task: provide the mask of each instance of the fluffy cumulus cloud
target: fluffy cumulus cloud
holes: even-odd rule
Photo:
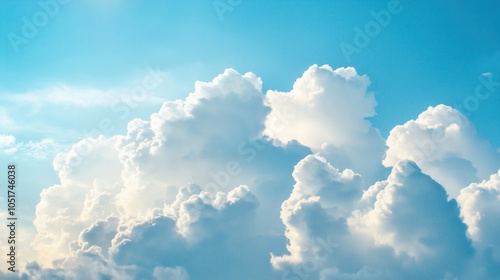
[[[427,175],[423,174],[415,163],[407,161],[400,161],[393,168],[391,175],[384,183],[384,187],[370,195],[376,195],[376,199],[372,207],[367,210],[357,210],[349,220],[349,226],[355,232],[372,240],[375,245],[390,247],[397,258],[414,265],[412,274],[419,275],[426,279],[439,279],[447,275],[459,275],[459,270],[465,261],[472,256],[472,247],[466,237],[466,227],[459,216],[459,210],[455,200],[448,201],[444,188]]]
[[[347,231],[346,218],[352,210],[354,202],[358,200],[362,192],[360,175],[348,169],[341,171],[333,167],[323,158],[317,155],[309,155],[296,165],[293,175],[296,182],[290,197],[282,203],[281,217],[286,228],[285,235],[289,241],[287,248],[289,253],[282,256],[272,256],[271,262],[275,268],[283,270],[288,279],[299,279],[293,277],[302,277],[319,269],[327,259],[333,259],[331,255],[335,252],[347,248],[344,237]],[[344,247],[338,249],[340,243]]]
[[[333,69],[328,66],[312,65],[295,83],[291,92],[270,91],[263,94],[261,79],[252,73],[241,74],[230,68],[209,82],[197,82],[194,91],[182,100],[168,101],[148,119],[130,120],[126,135],[83,139],[55,157],[54,165],[61,182],[47,188],[41,193],[35,219],[36,235],[31,245],[36,255],[17,275],[0,272],[2,279],[263,279],[494,279],[498,277],[499,245],[496,237],[500,231],[495,222],[500,216],[498,158],[496,151],[477,135],[471,123],[456,111],[446,106],[431,107],[416,119],[394,128],[386,142],[367,118],[374,116],[376,103],[373,94],[368,91],[369,79],[350,68]],[[0,147],[11,147],[16,140],[6,135],[0,137]],[[428,152],[414,153],[423,143]],[[389,176],[382,176],[384,168],[393,168]]]
[[[284,271],[285,279],[440,279],[464,275],[463,267],[472,266],[474,250],[466,234],[467,227],[460,218],[458,204],[453,200],[449,201],[444,188],[427,175],[423,174],[416,164],[410,161],[402,161],[397,163],[388,178],[375,184],[363,193],[359,186],[360,177],[350,170],[338,171],[322,158],[317,156],[309,156],[297,164],[294,174],[296,182],[290,198],[283,203],[281,215],[286,228],[285,234],[289,241],[287,248],[290,253],[282,256],[273,256],[271,260],[274,267]]]
[[[310,149],[297,144],[291,144],[285,148],[272,146],[272,142],[261,137],[265,118],[270,109],[264,103],[260,79],[251,73],[242,75],[230,69],[207,83],[198,82],[193,93],[183,100],[165,102],[159,112],[152,114],[150,120],[134,119],[129,124],[127,134],[108,138],[103,137],[82,139],[67,152],[59,154],[54,161],[54,166],[59,175],[61,182],[44,190],[37,208],[35,223],[37,234],[32,244],[39,256],[37,261],[45,266],[52,264],[57,270],[49,272],[43,270],[36,273],[65,273],[81,269],[73,265],[83,258],[90,261],[92,255],[101,268],[95,275],[125,275],[150,278],[168,275],[198,279],[204,275],[204,270],[215,271],[212,267],[220,267],[224,261],[234,260],[235,269],[219,277],[234,275],[235,271],[248,270],[248,277],[256,277],[261,268],[246,265],[248,257],[255,258],[253,262],[267,268],[268,273],[273,273],[268,257],[270,248],[278,248],[285,238],[274,234],[282,228],[279,218],[279,201],[290,192],[291,172],[296,161],[308,153]],[[206,249],[211,249],[199,262],[207,265],[195,266],[191,260],[181,264],[169,263],[178,258],[189,259],[187,255],[195,254],[201,256]],[[158,252],[151,256],[151,262],[141,262],[147,251]],[[173,246],[158,247],[157,243],[170,238]],[[221,249],[216,246],[232,247],[231,252],[216,254]],[[268,218],[255,226],[253,220],[263,217]],[[143,246],[148,249],[139,254],[134,251]],[[270,195],[258,202],[254,195],[265,196]],[[244,183],[252,187],[252,191],[247,187],[238,187]],[[137,266],[141,264],[136,270],[127,268]],[[268,213],[273,208],[274,216]],[[218,274],[212,272],[216,280]]]
[[[117,209],[114,205],[114,197],[123,189],[120,176],[121,170],[121,164],[118,159],[117,151],[111,147],[116,140],[101,137],[96,139],[87,139],[75,144],[69,152],[58,154],[54,161],[54,168],[58,172],[61,182],[42,191],[40,201],[36,208],[36,217],[34,221],[37,231],[37,235],[33,243],[34,248],[43,262],[47,262],[64,257],[69,253],[69,244],[78,238],[82,230],[90,226],[98,219],[104,219],[112,215],[118,215]]]
[[[262,82],[252,73],[241,75],[233,70],[226,70],[224,74],[218,76],[212,82],[206,83],[196,82],[195,91],[184,100],[165,102],[159,112],[152,114],[149,121],[136,119],[129,122],[127,135],[121,138],[117,146],[120,160],[123,164],[125,187],[117,200],[128,215],[146,214],[149,208],[160,207],[166,202],[171,202],[176,193],[178,186],[188,183],[199,183],[213,192],[220,190],[227,190],[235,184],[248,182],[236,181],[242,167],[236,162],[243,157],[237,152],[245,143],[257,139],[264,127],[263,120],[270,109],[263,105],[263,96],[261,92]]]
[[[315,152],[319,152],[333,163],[336,167],[355,169],[364,174],[366,179],[371,180],[378,174],[380,164],[385,148],[384,141],[379,132],[366,118],[374,116],[376,103],[373,93],[367,91],[371,80],[365,75],[358,75],[353,67],[333,69],[327,65],[322,66],[312,65],[294,84],[291,92],[268,91],[265,99],[272,109],[266,120],[266,134],[282,143],[287,143],[294,140],[309,147]]]
[[[500,154],[486,141],[480,138],[469,120],[457,110],[444,105],[430,107],[418,116],[417,120],[411,120],[404,124],[396,126],[391,132],[387,140],[388,151],[383,164],[387,166],[392,166],[401,160],[411,160],[417,163],[423,171],[431,176],[445,187],[451,197],[457,197],[461,189],[471,183],[485,179],[500,167]]]
[[[468,234],[478,249],[494,262],[496,262],[497,268],[500,263],[500,241],[498,237],[500,234],[500,226],[498,222],[500,218],[500,171],[490,176],[489,180],[485,180],[479,183],[474,183],[461,190],[460,194],[457,199],[461,207],[461,214],[465,223],[468,225]]]

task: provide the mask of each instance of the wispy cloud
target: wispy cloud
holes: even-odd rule
[[[60,85],[42,90],[32,92],[3,94],[0,100],[4,102],[9,102],[19,106],[28,105],[38,108],[51,105],[62,106],[89,107],[102,106],[100,107],[111,106],[117,102],[130,100],[126,98],[132,94],[124,90],[116,90],[116,89],[104,91],[96,89],[84,89],[72,87],[65,85]],[[154,95],[150,95],[142,99],[141,102],[150,104],[155,103],[161,103],[162,99]]]
[[[0,153],[13,156],[19,157],[39,159],[46,159],[53,158],[55,154],[63,150],[65,146],[59,143],[55,140],[51,138],[45,138],[40,140],[23,142],[24,141],[17,141],[13,135],[5,134],[0,134]]]

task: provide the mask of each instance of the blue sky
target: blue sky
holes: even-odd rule
[[[297,76],[312,64],[328,64],[333,67],[354,66],[361,73],[372,77],[372,88],[379,101],[378,116],[374,119],[385,135],[396,124],[413,117],[429,105],[462,103],[463,99],[474,92],[478,76],[486,72],[497,74],[499,62],[498,46],[500,39],[498,33],[497,3],[489,0],[474,4],[465,2],[434,3],[430,1],[402,1],[403,12],[392,17],[390,24],[380,32],[360,54],[354,54],[348,63],[339,46],[342,42],[353,43],[355,26],[364,27],[372,18],[370,11],[378,11],[387,7],[387,1],[301,1],[243,2],[232,10],[224,13],[221,21],[211,1],[193,1],[188,5],[173,1],[152,1],[148,6],[132,1],[88,1],[84,3],[70,1],[25,45],[20,45],[18,54],[14,53],[9,40],[2,40],[1,84],[3,91],[15,93],[63,84],[79,87],[111,88],[126,84],[136,71],[150,65],[158,66],[174,75],[176,85],[164,98],[180,98],[191,90],[195,80],[208,80],[229,66],[241,72],[252,71],[265,79],[265,89],[288,90]],[[28,18],[40,9],[37,3],[27,1],[22,4],[6,1],[2,10],[2,30],[4,34],[21,32],[23,15]],[[494,123],[490,115],[497,115],[498,99],[496,94],[486,102],[481,102],[480,109],[471,116],[482,134],[498,145],[500,141],[499,132],[488,129]]]
[[[47,238],[41,217],[37,226],[33,226],[33,220],[52,212],[43,207],[52,197],[39,198],[43,189],[56,193],[55,183],[71,190],[71,184],[96,185],[122,180],[123,189],[131,189],[131,178],[101,177],[67,165],[75,143],[86,137],[105,136],[96,141],[105,148],[92,150],[90,158],[100,162],[98,153],[115,155],[123,165],[115,170],[118,177],[134,169],[141,176],[151,173],[150,187],[160,182],[178,188],[173,192],[161,189],[173,199],[177,190],[187,184],[204,184],[207,176],[193,175],[180,167],[207,172],[234,158],[245,160],[230,147],[242,141],[254,141],[261,131],[271,139],[259,160],[249,162],[235,180],[240,184],[249,184],[251,196],[261,203],[256,209],[256,217],[266,216],[262,209],[276,213],[254,228],[278,224],[263,236],[277,234],[280,244],[272,248],[276,255],[287,255],[284,243],[294,244],[293,237],[283,235],[283,229],[293,232],[294,225],[279,215],[286,202],[299,203],[292,198],[300,195],[301,179],[292,174],[301,174],[308,164],[344,169],[348,168],[360,173],[365,183],[360,188],[366,191],[377,181],[395,181],[389,174],[425,173],[442,186],[453,199],[457,199],[461,189],[487,179],[499,169],[500,122],[500,4],[496,1],[319,1],[194,0],[189,2],[173,0],[147,2],[111,0],[69,1],[44,0],[40,1],[0,1],[0,128],[0,150],[3,162],[17,162],[24,190],[19,189],[21,222],[30,237]],[[272,114],[257,106],[254,117],[245,116],[245,106],[239,107],[240,115],[221,105],[232,100],[224,94],[212,100],[208,92],[253,92],[258,79],[246,74],[251,71],[262,81],[261,100],[272,108]],[[423,160],[408,152],[426,141],[425,134],[437,128],[429,123],[437,122],[451,131],[456,127],[442,119],[451,114],[459,119],[460,132],[443,143],[431,139],[435,145]],[[308,101],[315,111],[299,103],[300,93],[319,85],[334,92],[355,87],[353,100],[336,94]],[[255,260],[275,276],[283,269],[294,266],[286,258],[270,261],[259,256],[269,254],[270,239],[262,238]],[[155,164],[170,166],[170,157],[176,158],[187,142],[193,151],[178,159],[179,177],[166,178],[154,168]],[[171,264],[166,261],[156,275],[189,275],[190,264]],[[367,31],[374,23],[378,28],[363,46],[357,45],[358,30]],[[280,117],[286,115],[286,131],[273,131],[269,118]],[[149,145],[166,153],[148,161],[140,150]],[[412,256],[416,251],[384,239],[375,241]],[[116,248],[115,258],[104,256],[113,265],[128,264],[119,253],[128,249]],[[150,134],[177,148],[172,151],[147,140]],[[178,248],[185,256],[217,243],[217,236],[214,241],[193,249]],[[173,100],[181,100],[196,109],[174,109]],[[341,46],[347,44],[359,50],[347,56]],[[376,23],[380,14],[390,15],[384,27]],[[268,163],[273,173],[256,176]],[[192,100],[207,98],[207,103],[190,103],[188,94],[193,93]],[[153,268],[135,274],[153,278]],[[351,66],[355,69],[354,80],[350,79],[351,70],[333,70]],[[207,141],[202,144],[181,135],[199,137]],[[301,79],[316,82],[305,87],[297,81]],[[193,115],[199,122],[184,120],[184,114]],[[242,122],[241,128],[228,121],[228,117]],[[288,185],[285,189],[269,190],[273,185]],[[94,176],[92,180],[79,182],[81,176]],[[238,191],[235,196],[245,201],[249,198]],[[326,82],[321,75],[333,75],[332,81]],[[289,251],[304,257],[311,252]],[[225,133],[235,135],[234,141],[225,139]],[[135,117],[151,123],[131,122]],[[452,113],[440,103],[456,108]],[[415,162],[418,172],[408,163],[403,160]],[[201,86],[195,81],[209,82],[213,84]],[[227,112],[209,122],[221,110]],[[338,79],[345,80],[347,85],[337,85]],[[124,209],[107,214],[129,213]],[[292,98],[281,96],[278,92],[287,92]],[[120,200],[134,194],[120,194]],[[115,267],[114,274],[126,273]],[[307,154],[315,154],[315,164]],[[83,224],[79,231],[91,230]],[[401,132],[411,138],[398,138]],[[190,272],[197,279],[197,268]],[[34,25],[45,17],[47,22]],[[40,242],[33,247],[44,248]],[[142,146],[133,141],[145,141]],[[369,84],[362,76],[369,76]],[[213,79],[222,74],[220,81]]]

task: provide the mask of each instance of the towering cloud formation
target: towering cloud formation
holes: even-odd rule
[[[345,220],[352,210],[354,203],[361,195],[361,176],[348,169],[341,172],[332,166],[323,158],[317,155],[309,155],[296,165],[293,175],[296,183],[290,197],[282,203],[281,217],[286,228],[285,235],[289,241],[287,248],[290,254],[281,256],[272,256],[271,262],[276,269],[283,270],[288,279],[299,279],[293,277],[309,277],[311,273],[316,275],[321,267],[325,267],[326,260],[332,261],[334,255],[339,256],[337,249],[341,244],[345,244],[345,238],[347,229]],[[348,248],[343,246],[342,251]]]
[[[137,224],[136,231],[150,225],[147,221],[153,218],[173,224],[170,228],[154,228],[162,236],[173,234],[171,239],[185,244],[178,253],[182,254],[193,244],[209,239],[216,243],[202,243],[201,248],[213,246],[224,240],[225,236],[246,235],[261,229],[248,239],[263,244],[259,248],[248,248],[260,252],[260,259],[254,263],[267,264],[268,272],[272,270],[268,260],[269,248],[284,242],[284,238],[273,234],[282,227],[279,221],[279,202],[288,194],[289,188],[285,187],[291,179],[290,173],[296,161],[309,152],[307,148],[293,143],[285,148],[273,146],[271,142],[260,137],[264,128],[264,120],[270,109],[264,105],[260,79],[250,73],[243,75],[229,69],[209,83],[197,83],[194,92],[184,100],[168,101],[147,121],[136,119],[129,123],[127,135],[109,138],[85,139],[74,145],[69,152],[59,154],[53,163],[62,182],[43,191],[37,210],[36,226],[37,235],[33,245],[40,254],[38,261],[46,265],[57,259],[65,259],[69,255],[86,254],[91,251],[114,265],[132,265],[131,253],[125,254],[125,241],[117,244],[111,253],[111,241],[117,236],[125,236],[121,228]],[[253,198],[248,189],[234,189],[246,182],[262,199],[258,204],[256,198],[251,202],[260,205],[258,212],[254,206],[246,210],[242,203],[235,203],[237,195],[245,192]],[[157,276],[169,273],[203,275],[188,263],[189,271],[165,264],[157,269],[150,267],[145,273],[150,277],[155,269]],[[226,199],[231,206],[224,212],[217,214]],[[57,266],[65,272],[68,261],[59,261]],[[265,220],[253,225],[254,215]],[[238,254],[239,262],[243,261],[243,255]],[[192,248],[192,254],[202,254]],[[157,258],[165,257],[159,252]]]
[[[373,94],[367,91],[370,81],[366,75],[360,76],[353,67],[333,69],[327,65],[321,66],[313,65],[294,83],[293,88],[290,92],[269,91],[266,95],[266,101],[272,109],[266,120],[266,134],[284,143],[294,140],[311,148],[313,152],[319,152],[335,165],[340,168],[350,168],[362,173],[366,179],[375,180],[385,150],[384,141],[378,132],[366,118],[374,116],[376,103]]]
[[[375,184],[362,196],[359,188],[360,176],[347,169],[340,173],[319,156],[308,156],[295,167],[294,176],[297,182],[291,195],[282,205],[282,218],[286,228],[285,234],[289,240],[288,250],[291,254],[278,257],[273,255],[271,262],[275,268],[285,271],[286,279],[398,279],[412,277],[419,279],[441,279],[447,277],[458,276],[464,273],[461,268],[473,260],[473,249],[466,235],[466,227],[460,218],[457,204],[454,200],[448,201],[445,190],[417,167],[413,162],[403,161],[396,164],[388,179]]]
[[[115,203],[115,197],[123,187],[121,176],[122,166],[118,159],[117,151],[112,147],[116,142],[116,138],[107,139],[103,137],[95,139],[85,139],[74,145],[68,153],[60,153],[54,160],[54,167],[58,174],[61,182],[42,191],[40,195],[40,201],[36,209],[36,217],[34,221],[37,231],[37,235],[33,243],[34,248],[37,252],[40,261],[46,264],[52,260],[67,256],[70,248],[69,244],[77,239],[82,230],[93,224],[98,219],[104,219],[111,215],[119,215]]]
[[[58,154],[53,163],[61,182],[44,190],[37,207],[35,223],[37,234],[32,246],[38,254],[19,277],[8,275],[13,279],[257,279],[492,279],[500,277],[498,228],[493,221],[500,216],[498,205],[499,154],[477,135],[471,123],[454,109],[444,106],[431,107],[417,118],[393,129],[387,141],[388,150],[384,161],[385,141],[366,118],[375,115],[375,99],[368,91],[369,79],[350,68],[333,68],[313,65],[303,74],[288,93],[270,91],[263,95],[261,79],[252,73],[240,74],[230,68],[210,82],[197,82],[194,91],[184,100],[168,101],[147,120],[135,119],[129,122],[126,135],[85,139],[75,144],[70,151]],[[381,178],[382,160],[385,166],[392,168],[390,176]]]
[[[196,82],[195,91],[184,100],[170,101],[165,102],[159,112],[152,114],[150,122],[136,119],[129,123],[127,136],[121,138],[117,146],[124,169],[125,187],[118,198],[120,206],[131,216],[144,214],[151,208],[160,207],[166,202],[172,202],[178,186],[188,183],[199,183],[214,192],[221,190],[228,190],[239,182],[234,182],[241,167],[231,163],[230,159],[239,160],[244,155],[238,154],[238,148],[247,141],[256,140],[264,128],[263,121],[269,110],[263,103],[262,81],[252,73],[241,75],[232,69],[228,69],[209,83]]]
[[[389,246],[398,258],[413,263],[413,272],[425,279],[434,279],[443,278],[446,274],[458,276],[463,263],[472,256],[472,248],[466,237],[466,227],[460,218],[458,206],[454,200],[448,201],[445,189],[421,171],[414,162],[401,161],[394,166],[391,175],[384,183],[384,187],[378,191],[374,191],[371,195],[376,195],[375,203],[368,211],[358,210],[349,221],[350,228],[356,232],[373,240],[377,246]],[[380,188],[376,184],[374,188]]]

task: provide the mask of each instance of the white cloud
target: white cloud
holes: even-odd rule
[[[163,84],[168,82],[169,74],[159,69],[154,69],[147,67],[139,78],[134,78],[128,87],[104,90],[92,88],[78,88],[65,85],[59,85],[47,87],[46,89],[29,92],[15,93],[3,93],[0,97],[1,103],[10,103],[16,106],[24,106],[29,105],[39,110],[42,107],[51,105],[64,106],[85,107],[102,106],[113,106],[117,104],[122,104],[131,107],[137,106],[137,102],[151,104],[160,104],[165,100],[155,95],[155,91]],[[3,118],[0,112],[0,124]]]
[[[102,106],[107,104],[111,104],[116,97],[115,93],[109,93],[93,89],[88,89],[84,90],[71,88],[67,86],[58,86],[43,91],[26,93],[12,94],[6,95],[5,99],[16,104],[30,104],[36,107],[47,105],[70,105],[83,107],[94,106]]]
[[[14,145],[15,141],[15,137],[11,135],[2,134],[1,136],[0,134],[0,147],[9,147]]]
[[[377,176],[385,148],[384,141],[378,130],[374,128],[366,118],[374,116],[376,103],[373,93],[367,91],[371,81],[366,75],[360,76],[353,67],[333,69],[327,65],[321,66],[313,65],[294,83],[293,88],[290,92],[267,91],[266,100],[273,110],[267,117],[265,134],[284,143],[295,140],[310,148],[315,152],[319,152],[337,167],[353,169],[362,174],[365,179],[372,181]]]
[[[478,137],[466,119],[450,108],[441,105],[427,110],[416,120],[394,128],[387,142],[389,148],[384,164],[393,168],[391,175],[367,188],[367,183],[379,177],[384,146],[383,139],[366,118],[374,115],[375,102],[372,94],[366,91],[370,81],[352,68],[331,69],[327,66],[311,66],[298,81],[290,93],[269,92],[262,95],[262,80],[252,73],[240,74],[230,68],[210,82],[197,82],[194,91],[184,100],[168,101],[147,120],[135,119],[130,121],[125,135],[81,139],[68,151],[57,155],[53,163],[61,182],[44,190],[37,207],[35,223],[37,234],[32,245],[38,256],[23,271],[28,279],[262,279],[454,279],[493,279],[500,274],[494,270],[497,244],[494,238],[497,228],[486,222],[498,216],[493,197],[497,193],[498,174],[484,182],[465,188],[459,198],[461,210],[454,199],[448,199],[445,189],[453,191],[453,181],[448,178],[461,172],[464,178],[473,181],[492,169],[491,147]],[[411,157],[413,149],[430,137],[435,130],[444,132],[445,139],[429,158]],[[16,140],[7,135],[0,137],[1,146],[14,145]],[[281,127],[272,122],[273,118],[284,118]],[[467,239],[465,222],[473,242]],[[484,264],[488,269],[478,270]]]
[[[33,245],[41,261],[46,264],[55,259],[62,258],[68,254],[71,242],[78,239],[81,231],[93,224],[96,219],[105,219],[111,215],[119,215],[113,199],[122,188],[121,177],[121,165],[118,160],[117,151],[113,149],[114,138],[110,139],[102,137],[96,139],[85,139],[74,145],[70,152],[58,154],[54,161],[54,168],[58,173],[61,183],[44,189],[40,195],[40,201],[36,208],[36,217],[34,222],[37,232]]]
[[[236,185],[244,183],[237,174],[242,167],[239,162],[232,161],[242,159],[241,145],[256,138],[263,129],[263,121],[269,109],[264,106],[260,79],[251,73],[241,75],[230,68],[209,83],[196,82],[195,91],[184,100],[170,101],[165,102],[159,112],[152,114],[150,122],[136,119],[129,123],[127,136],[121,138],[117,147],[120,151],[120,159],[124,166],[125,187],[118,199],[121,206],[132,216],[145,214],[149,208],[160,207],[166,202],[172,202],[178,187],[188,183],[196,183],[211,191],[229,190]],[[155,193],[144,191],[148,189],[155,189]]]
[[[458,206],[454,200],[448,201],[444,188],[422,172],[414,163],[402,161],[395,165],[388,179],[375,184],[363,195],[359,187],[359,179],[348,170],[341,172],[332,167],[323,159],[317,156],[309,156],[298,164],[294,172],[294,177],[297,182],[291,195],[282,205],[282,218],[286,228],[285,234],[290,242],[287,248],[290,254],[279,257],[272,255],[271,262],[274,267],[284,272],[284,279],[398,279],[412,277],[420,279],[443,279],[447,277],[463,275],[462,267],[469,266],[473,261],[473,250],[466,236],[466,227],[460,218]],[[354,211],[339,215],[337,208],[345,202]]]
[[[387,140],[388,149],[383,165],[392,166],[400,160],[412,160],[420,166],[422,170],[444,186],[450,196],[456,198],[462,188],[473,182],[484,179],[500,167],[500,156],[488,142],[478,136],[472,124],[459,111],[447,106],[439,105],[435,107],[430,107],[418,116],[417,120],[411,120],[403,125],[399,125],[392,129]]]
[[[31,140],[27,142],[17,141],[13,135],[1,134],[0,137],[0,152],[9,155],[18,157],[38,159],[38,160],[51,158],[58,152],[62,150],[65,147],[51,138],[46,138],[36,141]]]
[[[253,247],[245,242],[259,242],[259,237],[254,235],[254,228],[255,210],[258,204],[254,196],[246,186],[241,186],[228,193],[219,193],[214,197],[203,191],[196,193],[188,194],[194,191],[200,191],[195,187],[185,187],[180,189],[175,203],[162,210],[158,209],[151,218],[135,221],[121,227],[112,242],[110,250],[111,257],[117,265],[122,266],[137,265],[137,274],[149,278],[158,272],[158,266],[165,267],[182,266],[192,279],[232,279],[241,274],[241,279],[253,279],[258,272],[253,270],[261,269],[261,273],[269,273],[270,267],[258,267],[254,265],[265,263],[265,257],[268,253],[265,248]],[[250,261],[258,255],[262,258],[260,262],[254,264]],[[232,267],[224,270],[223,267]]]
[[[10,103],[16,106],[30,106],[36,111],[40,110],[44,107],[52,106],[77,107],[85,108],[94,107],[108,107],[112,109],[116,106],[115,111],[119,109],[119,105],[131,108],[136,107],[139,102],[142,104],[160,104],[165,100],[145,90],[132,93],[129,89],[113,89],[105,91],[92,88],[86,89],[70,87],[65,85],[61,85],[34,92],[16,93],[5,94],[0,100],[5,103]]]
[[[313,266],[320,266],[324,259],[331,259],[331,254],[336,251],[339,243],[344,243],[342,239],[346,229],[345,219],[353,209],[354,203],[361,195],[362,190],[360,185],[361,179],[359,175],[348,169],[341,172],[333,167],[323,158],[317,155],[309,155],[296,165],[293,175],[296,182],[290,197],[282,203],[281,217],[286,228],[285,235],[289,241],[287,248],[290,254],[281,256],[272,256],[271,261],[274,267],[285,271],[291,266],[307,262],[311,262]]]
[[[498,237],[500,234],[500,226],[498,222],[500,218],[500,170],[496,173],[491,175],[489,180],[485,180],[480,183],[474,183],[461,190],[457,200],[461,208],[461,214],[465,223],[468,225],[468,233],[477,248],[482,251],[489,251],[496,261],[500,263],[500,241]]]
[[[158,280],[170,279],[183,280],[188,280],[189,278],[187,271],[182,267],[168,268],[170,267],[157,267],[154,269],[153,276]]]
[[[219,191],[236,194],[230,191],[244,182],[249,184],[259,181],[255,188],[257,192],[271,192],[278,187],[262,189],[281,176],[287,165],[293,166],[294,162],[268,167],[274,156],[278,156],[288,161],[296,152],[292,149],[287,156],[282,148],[273,147],[268,141],[256,141],[264,128],[264,119],[269,110],[263,103],[260,79],[250,73],[242,75],[229,69],[209,83],[198,82],[194,91],[187,99],[164,103],[159,112],[152,115],[149,121],[135,119],[129,123],[127,135],[109,138],[101,137],[96,139],[86,138],[77,143],[68,152],[59,154],[53,162],[62,183],[50,187],[42,192],[35,222],[38,234],[33,245],[39,253],[51,256],[42,258],[45,265],[53,259],[62,258],[70,252],[74,245],[96,220],[107,220],[110,216],[119,218],[121,225],[136,219],[143,219],[155,214],[157,210],[167,207],[179,228],[179,233],[187,240],[203,239],[205,231],[201,229],[192,234],[189,227],[197,218],[198,212],[182,208],[176,209],[184,199],[201,199],[210,193],[222,201]],[[176,198],[179,188],[189,184],[192,192],[207,191],[201,198],[187,197]],[[263,209],[280,205],[278,200],[269,199],[263,202]],[[264,170],[271,179],[261,180]],[[262,209],[259,214],[263,217],[270,215]],[[276,211],[273,218],[278,220],[280,214]],[[215,211],[212,206],[206,206],[208,211]],[[271,268],[266,258],[261,260]],[[264,157],[263,150],[270,154]],[[287,193],[285,189],[277,192]],[[189,195],[193,194],[182,188]],[[278,223],[274,228],[281,228]]]
[[[391,247],[398,256],[408,257],[419,265],[441,265],[440,269],[452,271],[460,260],[467,258],[472,251],[465,235],[466,227],[458,216],[459,210],[454,200],[448,201],[445,189],[426,175],[412,162],[402,161],[394,166],[391,174],[383,187],[376,196],[376,200],[371,209],[367,211],[356,211],[353,218],[349,218],[349,225],[354,231],[372,238],[377,245]]]

